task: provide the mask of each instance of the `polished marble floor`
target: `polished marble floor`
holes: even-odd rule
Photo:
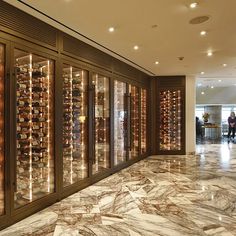
[[[186,236],[204,236],[232,236],[236,235],[236,144],[224,142],[220,144],[213,144],[197,145],[196,155],[176,156],[152,156],[97,183],[26,219],[0,232],[0,235],[12,235],[16,236],[25,235],[65,236],[69,235],[100,236],[129,236]]]

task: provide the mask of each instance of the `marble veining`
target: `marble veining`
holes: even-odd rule
[[[63,200],[4,230],[0,231],[0,235],[16,236],[27,235],[58,236],[76,235],[91,236],[179,236],[236,236],[236,145],[224,143],[222,144],[198,145],[196,155],[162,156],[151,156],[87,188],[82,190]]]

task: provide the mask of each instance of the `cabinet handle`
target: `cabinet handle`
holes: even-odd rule
[[[13,98],[13,102],[10,103],[13,104],[14,104],[13,109],[13,118],[16,122],[16,93],[17,75],[17,68],[15,67],[13,72],[12,73],[13,85],[14,83],[13,90],[14,94]],[[13,166],[13,181],[12,183],[14,192],[16,193],[17,191],[17,168],[16,151],[16,147],[13,152],[14,159],[12,160],[14,161]],[[14,134],[14,140],[16,140],[16,127],[15,125]],[[10,80],[10,75],[9,73],[9,78],[6,78]],[[14,124],[18,125],[16,123]]]
[[[95,85],[91,85],[90,87],[89,85],[89,91],[91,95],[92,105],[91,103],[92,107],[92,113],[91,111],[92,119],[92,154],[90,158],[90,159],[92,162],[92,164],[94,164],[96,159],[95,156],[95,142],[96,144],[95,135]]]

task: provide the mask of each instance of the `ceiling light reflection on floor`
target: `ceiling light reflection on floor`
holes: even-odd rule
[[[230,147],[227,143],[226,145],[221,145],[221,153],[220,160],[221,168],[224,169],[228,169],[230,166]]]

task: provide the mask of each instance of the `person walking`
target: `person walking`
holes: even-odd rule
[[[232,132],[232,136],[231,136],[234,142],[235,133],[236,125],[236,121],[235,112],[231,112],[230,116],[228,118],[228,144],[230,141],[230,136]]]

